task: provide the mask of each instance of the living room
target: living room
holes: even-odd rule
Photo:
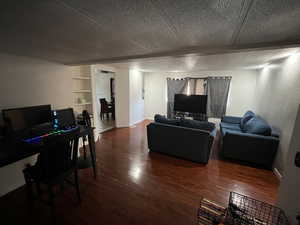
[[[221,55],[207,56],[189,55],[181,57],[168,57],[144,60],[138,60],[128,63],[122,63],[110,64],[120,68],[139,68],[143,73],[144,85],[143,89],[144,93],[144,115],[145,119],[153,120],[156,114],[168,116],[168,88],[167,79],[207,79],[207,77],[230,77],[230,87],[227,94],[228,98],[226,104],[226,113],[218,118],[209,117],[207,121],[212,121],[218,125],[224,115],[242,117],[249,109],[262,117],[272,126],[273,132],[280,136],[280,141],[276,158],[272,167],[275,174],[280,178],[282,177],[289,148],[289,144],[296,119],[299,100],[299,89],[298,62],[300,55],[297,48],[289,48],[277,50],[266,50],[242,53],[234,53]],[[188,93],[187,88],[182,92]],[[188,61],[193,61],[192,66]],[[202,61],[210,63],[203,64]],[[215,64],[216,60],[219,64]]]
[[[167,1],[75,1],[63,0],[59,1],[9,1],[3,4],[1,9],[0,62],[0,119],[0,209],[1,213],[0,224],[168,224],[296,224],[300,210],[298,202],[300,182],[299,178],[300,86],[300,63],[299,21],[300,3],[292,0],[286,1]],[[67,135],[77,129],[76,138],[79,148],[72,146],[78,152],[73,169],[74,179],[60,179],[58,184],[52,185],[30,171],[42,171],[41,160],[49,136],[60,138]],[[51,131],[17,139],[11,122],[31,130],[35,128],[16,117],[10,122],[6,112],[32,112],[42,106],[46,106],[48,115],[47,122],[51,124]],[[175,96],[182,94],[186,97],[205,96],[206,100],[192,105],[196,107],[206,103],[199,116],[191,114],[190,110],[176,110]],[[70,112],[72,120],[68,126],[55,128],[56,112]],[[246,200],[256,202],[255,215],[251,215],[238,204]],[[110,108],[101,118],[101,105],[98,98],[105,98]],[[47,164],[52,170],[62,157],[55,156],[53,163]],[[104,79],[107,85],[103,89],[99,75],[110,74]],[[200,213],[212,210],[217,216],[205,216]],[[178,92],[170,83],[182,85]],[[114,124],[115,128],[103,127],[104,123]],[[38,137],[39,143],[30,143]],[[218,88],[212,84],[218,80]],[[30,195],[31,188],[34,196]]]

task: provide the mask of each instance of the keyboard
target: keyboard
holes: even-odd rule
[[[68,129],[52,130],[48,132],[41,135],[36,136],[29,138],[23,139],[24,142],[32,144],[36,143],[40,143],[43,139],[44,138],[46,138],[50,136],[59,135],[67,133],[75,130],[78,129],[78,126],[76,126]]]

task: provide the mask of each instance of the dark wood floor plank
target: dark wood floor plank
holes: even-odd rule
[[[212,156],[208,164],[203,165],[179,159],[156,153],[149,153],[147,147],[146,131],[145,127],[150,121],[145,121],[133,127],[112,130],[103,134],[96,145],[98,172],[98,178],[94,181],[91,169],[80,171],[80,179],[82,198],[82,204],[78,206],[75,191],[71,188],[66,189],[65,193],[56,197],[58,224],[75,225],[94,225],[98,224],[109,225],[120,224],[125,225],[129,224],[160,225],[191,225],[196,223],[196,214],[199,201],[202,196],[223,204],[227,203],[230,191],[234,191],[274,204],[276,201],[279,182],[272,172],[226,161],[220,160],[217,154],[219,150],[217,140],[214,144]],[[21,188],[0,199],[1,224],[50,224],[48,208],[38,201],[33,208],[29,207],[25,197],[25,188]]]

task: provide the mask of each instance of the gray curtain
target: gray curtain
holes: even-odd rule
[[[226,109],[231,79],[231,77],[208,77],[206,83],[205,87],[205,91],[208,96],[207,109],[207,113],[208,117],[219,118],[220,118],[226,114]]]
[[[189,93],[191,95],[203,95],[204,93],[204,80],[206,79],[202,78],[186,78],[188,79]]]
[[[172,118],[173,117],[174,107],[174,98],[175,94],[181,94],[186,92],[186,89],[188,80],[186,79],[175,79],[167,78],[167,98],[168,96],[167,103],[167,114],[168,118]]]

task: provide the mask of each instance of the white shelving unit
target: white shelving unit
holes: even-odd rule
[[[87,103],[76,103],[73,105],[78,106],[91,105],[93,103],[89,102],[85,102]]]
[[[73,90],[73,93],[89,93],[92,91],[90,90]]]
[[[76,76],[78,77],[72,77],[72,79],[77,80],[91,80],[91,77],[85,76],[79,77],[81,76]]]
[[[81,114],[83,110],[87,110],[91,116],[91,120],[92,126],[95,126],[94,121],[93,104],[93,100],[91,72],[91,68],[90,64],[85,66],[73,66],[72,69],[72,87],[73,103],[73,107],[76,118],[78,116],[77,115]],[[99,136],[94,133],[95,137],[95,142]],[[80,141],[78,146],[82,146],[83,143]]]
[[[72,67],[72,73],[73,89],[72,94],[73,92],[73,107],[76,114],[80,114],[83,110],[87,110],[92,116],[93,114],[93,101],[92,94],[91,73],[91,66],[87,65],[88,66],[76,66]]]

